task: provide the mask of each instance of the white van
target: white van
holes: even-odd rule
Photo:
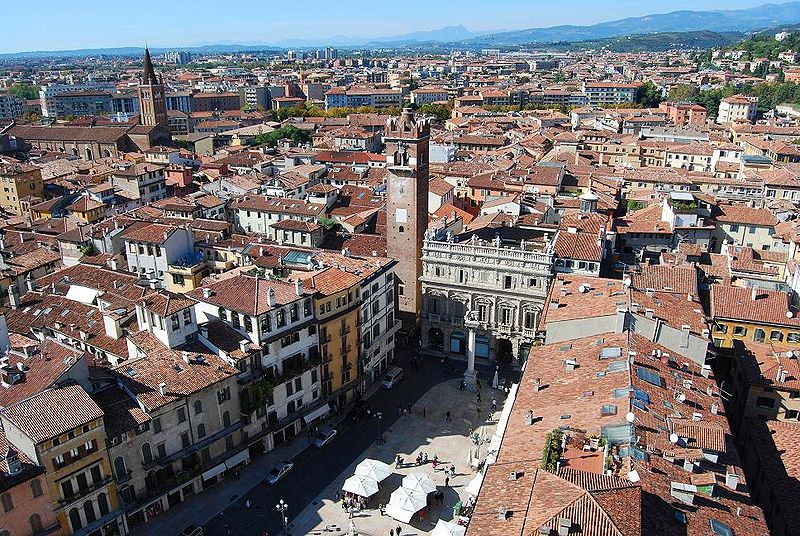
[[[391,389],[396,385],[402,380],[404,371],[398,367],[394,367],[388,371],[384,377],[382,384],[382,388]]]

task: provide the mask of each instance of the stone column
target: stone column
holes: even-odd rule
[[[476,335],[476,331],[478,323],[469,311],[465,317],[465,326],[468,330],[467,349],[467,369],[464,374],[464,380],[467,390],[473,391],[477,391],[477,373],[475,370],[475,357]]]

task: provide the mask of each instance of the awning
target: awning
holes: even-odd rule
[[[306,424],[310,424],[313,421],[329,413],[330,409],[329,404],[323,404],[323,405],[305,415],[303,417]]]
[[[99,294],[98,290],[78,285],[71,285],[67,292],[66,297],[67,299],[89,305],[93,304]]]
[[[244,450],[239,453],[233,456],[225,461],[225,466],[229,469],[234,467],[240,464],[245,463],[249,460],[249,450]]]
[[[219,474],[225,471],[226,467],[225,463],[220,463],[220,464],[206,471],[201,475],[203,480],[209,480]]]

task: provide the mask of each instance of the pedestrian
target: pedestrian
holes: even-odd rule
[[[407,412],[410,413],[411,413],[412,405],[410,402],[407,405]]]
[[[384,504],[383,503],[379,503],[379,511],[381,516],[385,516]]]
[[[423,406],[422,412],[424,420],[425,418],[426,420],[426,412],[427,410],[426,406]]]
[[[398,525],[396,529],[396,532],[397,536],[401,536],[401,527]]]
[[[424,522],[425,512],[424,508],[423,510],[420,510],[418,520],[420,523]]]
[[[390,536],[395,536],[395,532],[394,528],[390,528]]]
[[[482,389],[482,385],[479,379],[476,378],[476,382],[477,388],[478,390]]]
[[[428,462],[428,457],[427,453],[423,453],[423,461],[426,465]]]
[[[476,414],[480,416],[481,410],[480,406],[476,406]]]
[[[466,386],[466,382],[463,380],[460,381],[459,389],[460,391],[464,391]]]
[[[491,403],[491,407],[492,411],[495,411],[497,408],[497,403],[496,399],[493,398]]]
[[[446,414],[446,422],[452,422],[451,413],[451,411],[447,411]]]
[[[251,506],[251,501],[248,499],[247,498],[245,505],[248,510]]]
[[[449,483],[450,479],[448,475],[445,479],[445,487],[447,488],[449,487]]]
[[[451,464],[450,468],[450,472],[451,476],[455,476],[455,466]]]
[[[398,409],[398,415],[399,417],[403,415],[403,410],[401,406],[399,404]]]
[[[480,405],[481,401],[481,396],[479,391],[476,396],[476,400]]]

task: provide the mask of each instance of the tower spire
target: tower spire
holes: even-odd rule
[[[155,73],[148,47],[146,44],[145,51],[144,61],[143,76],[143,83],[153,85],[159,84],[159,81]]]

